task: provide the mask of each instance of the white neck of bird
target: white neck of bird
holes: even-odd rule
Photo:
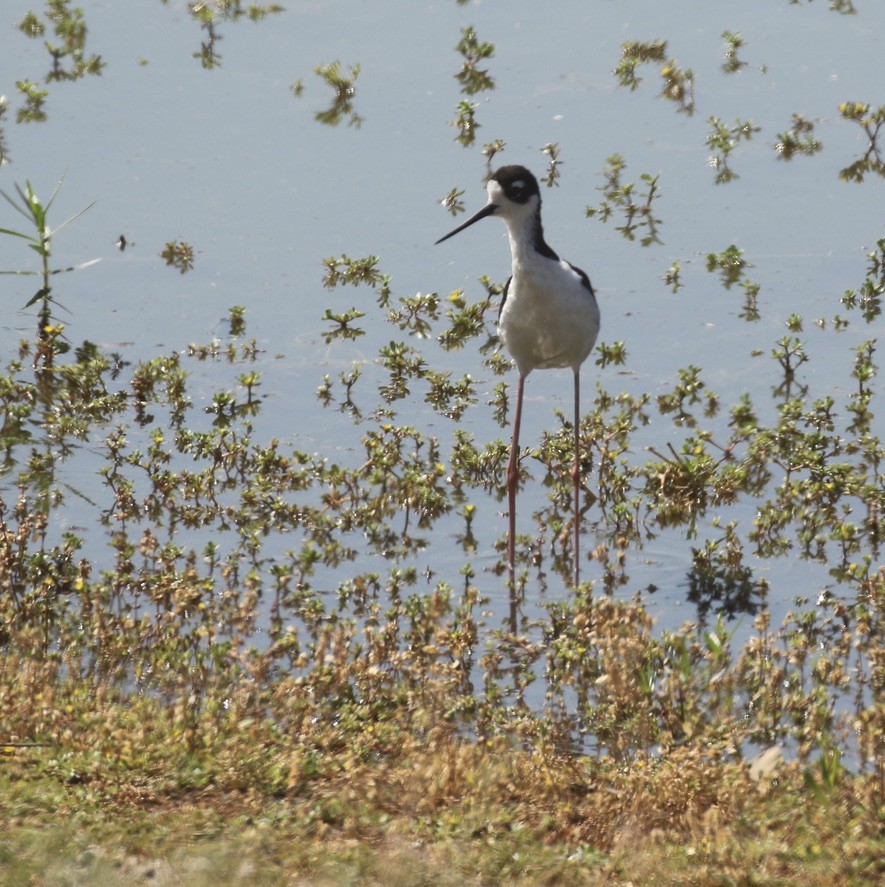
[[[539,248],[544,242],[539,211],[519,218],[507,219],[507,225],[512,257],[514,266],[527,264],[537,259]]]

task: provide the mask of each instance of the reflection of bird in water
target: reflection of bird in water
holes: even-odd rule
[[[525,377],[534,369],[571,367],[574,379],[574,462],[572,471],[574,502],[574,582],[579,582],[579,503],[580,481],[579,440],[580,367],[592,350],[599,331],[600,313],[590,281],[585,273],[559,257],[544,240],[541,217],[541,198],[537,180],[527,168],[513,165],[500,168],[487,180],[488,202],[485,207],[437,242],[441,242],[487,216],[500,216],[507,224],[512,256],[512,274],[506,285],[498,322],[500,337],[518,368],[517,400],[507,477],[509,514],[508,560],[511,584],[514,579],[516,496],[518,484],[518,446]]]

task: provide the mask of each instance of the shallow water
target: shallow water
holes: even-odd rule
[[[569,0],[546,8],[519,0],[507,4],[398,1],[377,6],[344,2],[298,4],[261,22],[220,23],[220,67],[205,71],[194,56],[205,37],[184,4],[80,2],[89,28],[87,47],[106,63],[101,76],[50,85],[46,122],[5,126],[11,164],[0,167],[0,188],[28,179],[42,196],[65,174],[56,220],[96,200],[93,209],[58,237],[54,260],[62,266],[101,256],[101,264],[57,281],[70,339],[89,338],[134,360],[211,339],[230,305],[246,305],[248,330],[268,353],[261,367],[268,407],[257,426],[262,433],[343,460],[359,457],[359,428],[316,402],[321,377],[373,357],[391,336],[369,291],[322,289],[323,256],[376,254],[397,295],[464,288],[475,299],[481,274],[503,282],[510,262],[503,227],[491,220],[436,248],[432,243],[453,224],[438,202],[453,187],[462,188],[468,213],[484,203],[482,144],[501,137],[508,148],[497,160],[545,169],[540,147],[556,141],[562,157],[560,188],[544,189],[546,238],[558,252],[591,274],[603,312],[602,340],[626,342],[628,369],[585,367],[583,392],[588,404],[597,376],[608,390],[665,392],[688,363],[702,366],[704,379],[728,406],[747,390],[761,407],[771,385],[771,348],[792,313],[803,315],[810,362],[804,382],[844,397],[854,356],[850,348],[882,331],[854,323],[843,333],[816,329],[812,319],[842,313],[838,297],[863,281],[867,253],[883,233],[883,179],[844,184],[838,176],[865,148],[860,129],[838,117],[841,101],[881,102],[885,73],[885,5],[867,0],[856,16],[838,16],[825,5],[749,0],[736,9],[717,4]],[[659,174],[662,244],[645,249],[583,212],[598,201],[604,159],[618,151],[627,161],[626,181]],[[635,556],[625,594],[654,585],[653,607],[667,625],[694,616],[683,598],[692,541],[668,531]],[[637,92],[620,88],[612,74],[624,40],[668,39],[668,53],[694,71],[696,110],[690,117],[662,98],[655,64],[643,67]],[[478,142],[467,150],[453,140],[459,58],[453,48],[467,24],[496,48],[487,65],[498,86],[477,98]],[[535,372],[527,384],[522,442],[532,447],[570,404],[569,373]],[[5,14],[0,83],[14,117],[17,79],[41,79],[49,66],[42,43],[12,29],[21,13]],[[362,125],[323,126],[314,119],[332,95],[312,69],[335,60],[361,67],[354,104]],[[736,148],[731,163],[739,179],[717,187],[705,142],[709,117],[751,119],[762,131]],[[705,270],[705,256],[734,244],[745,250],[749,276],[761,286],[758,323],[740,320],[741,294]],[[753,565],[771,583],[775,612],[831,582],[821,565],[767,561]],[[507,600],[503,580],[492,574],[492,543],[506,530],[499,504],[489,502],[474,564],[477,584],[502,613]],[[824,152],[784,164],[771,147],[796,111],[814,120]],[[0,353],[5,359],[33,328],[33,315],[12,311],[30,296],[26,280],[0,277],[9,313],[0,330]],[[324,309],[364,309],[367,334],[354,344],[324,345]],[[420,560],[454,583],[466,556],[455,548],[455,523]],[[182,276],[157,255],[172,239],[187,240],[196,250],[194,270]],[[726,28],[744,36],[742,72],[728,76],[721,69]],[[636,438],[636,445],[662,447],[683,433],[658,416]],[[478,355],[437,351],[435,360],[487,382]],[[546,490],[530,480],[520,497],[520,529],[527,531]],[[485,411],[474,410],[463,420],[481,442],[502,436]],[[445,438],[452,427],[418,399],[402,406]],[[97,461],[88,452],[68,465],[73,484],[89,490]],[[13,238],[0,238],[0,268],[23,267],[28,260]],[[199,367],[197,385],[207,398],[219,383],[214,366]],[[685,287],[675,296],[660,278],[677,259]],[[71,503],[70,524],[90,526],[89,506]],[[752,522],[752,503],[733,509],[735,518]],[[134,245],[121,254],[113,245],[122,232]],[[289,88],[299,77],[305,85],[300,99]],[[0,226],[12,223],[0,206]],[[325,577],[332,589],[342,574]]]

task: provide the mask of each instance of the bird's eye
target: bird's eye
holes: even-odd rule
[[[522,180],[511,182],[506,191],[508,198],[516,202],[521,202],[524,197],[526,189],[526,183]]]

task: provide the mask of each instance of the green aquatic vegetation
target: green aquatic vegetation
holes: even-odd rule
[[[182,275],[193,269],[195,252],[192,245],[185,241],[175,241],[166,242],[165,248],[159,254],[164,260],[168,266],[177,268]]]
[[[27,36],[33,38],[38,38],[43,36],[45,32],[45,26],[38,16],[33,11],[29,11],[17,26],[20,31]]]
[[[322,320],[330,321],[338,325],[330,330],[323,333],[323,339],[327,344],[336,339],[353,340],[365,334],[364,329],[350,325],[366,314],[354,307],[347,311],[336,313],[327,308]]]
[[[725,53],[725,58],[721,66],[724,73],[731,74],[740,72],[748,64],[738,58],[738,51],[746,44],[740,32],[736,33],[726,30],[721,35],[726,44]]]
[[[681,68],[675,59],[669,59],[661,70],[661,76],[663,83],[661,94],[663,98],[675,102],[678,106],[677,110],[690,116],[694,113],[694,75],[692,70],[688,68]]]
[[[761,286],[751,280],[744,274],[744,269],[754,267],[743,258],[743,251],[732,244],[719,254],[709,253],[706,258],[706,265],[707,271],[712,273],[718,271],[722,285],[725,289],[729,289],[738,284],[744,291],[744,301],[740,317],[750,322],[759,321],[760,313],[758,309],[758,294]]]
[[[462,57],[461,69],[454,75],[460,86],[461,92],[467,96],[495,89],[494,79],[489,75],[487,70],[478,67],[479,63],[494,56],[494,44],[479,41],[473,27],[462,28],[462,38],[455,47]],[[465,148],[475,144],[476,132],[480,125],[476,119],[477,103],[466,100],[458,102],[456,119],[448,122],[459,131],[455,139]],[[486,155],[490,163],[492,154]]]
[[[720,635],[727,634],[724,620],[745,613],[756,614],[767,601],[768,581],[756,577],[752,568],[744,560],[744,546],[737,531],[737,523],[733,521],[726,526],[722,536],[706,541],[702,548],[692,548],[692,567],[688,575],[688,599],[697,607],[699,618],[704,621],[711,608],[716,608],[718,633],[707,635],[708,644],[715,643],[718,650],[725,649]]]
[[[51,68],[46,77],[47,83],[56,81],[77,80],[89,74],[99,75],[104,65],[99,55],[86,56],[86,44],[88,30],[83,9],[70,6],[70,0],[47,0],[44,16],[52,26],[56,41],[44,39],[44,45],[51,59]],[[29,11],[17,27],[26,36],[32,39],[45,38],[46,26],[35,12]]]
[[[617,78],[620,85],[635,91],[643,79],[637,76],[636,71],[639,65],[654,62],[659,63],[665,61],[667,49],[667,41],[658,40],[653,42],[631,41],[625,42],[621,47],[621,58],[613,73]]]
[[[678,261],[674,261],[665,273],[661,278],[667,286],[669,286],[674,294],[684,287],[681,278],[681,267]]]
[[[465,212],[465,206],[462,198],[465,192],[463,189],[453,188],[450,191],[440,202],[454,217],[461,213]]]
[[[500,138],[484,145],[482,150],[482,154],[486,159],[486,165],[488,173],[492,174],[492,164],[495,156],[506,149],[506,142]]]
[[[245,4],[240,0],[200,0],[200,2],[187,2],[187,9],[192,18],[199,23],[206,36],[198,52],[193,53],[193,57],[200,60],[202,68],[212,70],[221,66],[222,57],[217,50],[217,43],[223,39],[217,28],[219,23],[239,21],[245,19],[254,22],[260,21],[270,15],[278,14],[284,12],[284,7],[276,3],[264,4],[249,3]],[[168,5],[168,0],[163,0],[164,5]]]
[[[476,131],[480,125],[476,120],[475,114],[478,104],[474,102],[470,102],[466,100],[461,100],[456,108],[457,116],[454,120],[450,121],[450,125],[454,127],[458,130],[458,135],[454,138],[464,147],[469,147],[476,141]]]
[[[341,62],[337,60],[327,65],[319,65],[313,70],[333,91],[333,100],[328,108],[314,114],[314,119],[318,122],[332,126],[338,126],[341,122],[346,121],[347,125],[357,128],[361,126],[363,119],[353,108],[353,101],[356,94],[356,88],[355,84],[361,70],[360,64],[350,66],[349,75],[343,74]]]
[[[395,296],[375,256],[326,260],[330,287],[370,286],[394,330],[422,335],[379,347],[373,373],[363,366],[323,383],[329,408],[360,402],[352,459],[261,439],[261,351],[247,338],[242,308],[231,308],[232,337],[128,366],[90,346],[62,359],[46,393],[57,407],[45,419],[44,469],[77,440],[88,441],[102,455],[101,486],[91,501],[107,534],[109,557],[86,555],[81,534],[53,532],[51,516],[68,492],[59,473],[47,477],[42,500],[33,490],[38,464],[22,465],[23,494],[0,509],[0,632],[7,652],[0,670],[5,740],[49,744],[60,771],[88,786],[142,784],[146,773],[165,782],[171,792],[244,790],[287,800],[328,798],[336,773],[363,796],[384,766],[385,783],[402,766],[401,792],[413,790],[437,828],[453,814],[441,791],[470,786],[500,760],[517,756],[503,785],[525,801],[519,820],[545,829],[536,811],[567,806],[574,812],[569,830],[590,819],[595,846],[609,846],[624,815],[636,821],[635,781],[654,784],[641,808],[644,825],[690,828],[690,811],[722,803],[719,783],[754,747],[789,742],[831,802],[874,779],[877,743],[882,741],[873,703],[883,586],[873,560],[881,535],[881,443],[842,420],[836,403],[802,393],[782,399],[775,420],[765,423],[748,395],[732,407],[725,437],[709,427],[724,406],[694,365],[660,399],[608,392],[601,383],[581,423],[586,518],[594,524],[599,582],[544,600],[539,616],[524,616],[517,600],[509,621],[497,626],[467,564],[448,577],[421,565],[442,517],[458,517],[452,543],[470,559],[477,549],[484,495],[503,496],[507,443],[478,440],[457,422],[468,404],[482,409],[480,379],[438,369],[432,358],[446,339],[453,348],[483,340],[487,313],[501,289],[485,280],[479,299],[431,294]],[[697,534],[686,579],[701,620],[678,631],[658,632],[641,601],[619,601],[609,595],[627,582],[626,553],[663,530]],[[562,415],[559,428],[545,434],[522,468],[539,473],[549,488],[549,506],[537,514],[537,532],[519,537],[519,562],[526,587],[547,588],[546,570],[568,572],[570,427]],[[754,557],[822,557],[854,593],[798,604],[780,628],[771,629],[765,582]],[[20,360],[0,372],[6,448],[13,461],[31,440],[11,435],[32,428],[25,414],[36,384]],[[635,436],[657,414],[686,432],[665,453],[636,451]],[[402,385],[427,400],[443,421],[431,434],[396,415]],[[857,353],[856,403],[875,388],[872,345]],[[736,520],[718,521],[737,497],[753,497],[759,515],[751,528]],[[857,738],[859,772],[842,772],[832,760],[851,728]],[[212,362],[215,391],[198,396],[190,389],[194,363]],[[353,805],[335,800],[315,815],[328,827],[341,830]],[[724,615],[754,612],[756,630],[740,643]],[[771,363],[780,375],[802,373],[795,346]],[[601,365],[626,363],[621,343],[600,348]],[[487,408],[506,416],[507,385],[501,382]],[[464,756],[481,755],[487,770],[462,772]]]
[[[63,183],[63,178],[58,183],[49,200],[44,204],[32,188],[30,182],[26,182],[24,190],[16,183],[17,200],[1,189],[0,194],[11,207],[28,221],[34,232],[24,232],[10,228],[0,228],[0,235],[19,238],[25,241],[31,250],[39,256],[41,265],[40,270],[10,270],[0,271],[3,275],[35,276],[40,279],[41,285],[25,304],[25,308],[39,304],[38,323],[38,338],[57,335],[59,331],[52,329],[55,323],[52,310],[54,305],[58,305],[52,293],[50,278],[57,274],[81,269],[96,263],[97,259],[62,268],[50,267],[53,237],[90,209],[92,203],[54,228],[49,227],[48,214]],[[46,355],[51,355],[51,347]]]
[[[485,60],[493,57],[495,49],[493,44],[479,40],[473,27],[469,26],[461,31],[462,36],[455,48],[461,54],[463,61],[460,70],[454,75],[465,95],[474,95],[478,93],[495,89],[494,80],[485,69],[480,68],[479,64]]]
[[[660,70],[660,75],[663,82],[661,96],[676,103],[680,112],[692,116],[694,109],[694,75],[691,69],[681,68],[676,60],[667,58],[668,41],[664,40],[658,40],[650,42],[629,41],[622,44],[620,61],[612,73],[617,78],[620,85],[635,91],[643,79],[637,76],[636,71],[640,64],[664,63]]]
[[[42,39],[52,65],[44,78],[47,83],[78,80],[88,75],[100,75],[104,64],[99,55],[86,55],[86,42],[88,31],[83,9],[71,8],[69,0],[47,0],[44,15],[46,21],[53,29],[56,40],[46,38],[46,25],[34,11],[28,11],[17,27],[29,39]],[[22,78],[16,82],[16,88],[24,97],[24,102],[16,114],[16,123],[44,122],[48,115],[44,107],[50,91],[38,81]],[[5,154],[4,150],[0,155],[0,164]]]
[[[16,117],[16,123],[43,122],[48,118],[44,109],[45,101],[49,94],[48,90],[42,88],[40,84],[26,79],[24,80],[16,81],[16,89],[25,96],[25,102],[18,111]]]
[[[796,369],[808,360],[801,340],[784,335],[777,343],[777,347],[771,352],[780,365],[783,371],[785,380],[792,380],[795,375]]]
[[[324,877],[315,847],[377,843],[389,857],[391,831],[421,846],[420,859],[407,858],[401,878],[414,881],[440,846],[484,855],[445,869],[446,878],[494,883],[745,880],[749,865],[761,880],[824,884],[876,875],[883,733],[881,699],[883,453],[875,418],[878,373],[875,338],[854,347],[852,365],[820,377],[813,329],[805,342],[801,316],[754,344],[762,383],[730,402],[716,390],[718,375],[688,363],[647,393],[622,342],[600,343],[593,357],[602,370],[580,421],[581,514],[593,559],[593,583],[569,587],[571,424],[560,411],[521,460],[522,480],[543,490],[517,547],[521,589],[506,614],[482,592],[506,572],[501,521],[513,372],[493,329],[503,286],[487,278],[453,293],[399,292],[376,255],[323,260],[329,304],[316,309],[333,367],[347,362],[359,337],[361,359],[321,379],[317,394],[336,433],[297,426],[291,442],[268,437],[266,420],[292,404],[269,391],[262,372],[268,358],[249,337],[243,307],[231,307],[225,336],[130,363],[88,342],[69,349],[56,322],[0,367],[0,450],[6,485],[0,493],[0,746],[12,818],[0,869],[6,875],[20,829],[65,817],[109,828],[103,811],[138,822],[123,840],[132,853],[161,854],[152,841],[167,810],[186,807],[195,820],[174,819],[167,833],[227,838],[242,826],[262,867],[284,860],[267,881]],[[656,588],[634,589],[632,565],[663,547],[683,558],[684,577],[662,568],[658,582],[693,602],[696,615],[677,629],[656,628],[647,603]],[[605,211],[626,238],[656,236],[657,177],[625,185],[614,162]],[[831,580],[773,624],[767,570],[776,558],[823,563]],[[724,288],[745,291],[744,317],[759,316],[745,253],[733,245],[706,258]],[[847,311],[878,318],[885,247],[869,255],[868,279],[842,298]],[[359,856],[343,875],[389,883],[390,871]],[[752,776],[757,752],[777,745],[794,761]],[[68,459],[79,450],[89,453],[93,484],[74,484]],[[633,834],[658,849],[637,871]],[[370,339],[360,324],[371,310],[387,331]],[[823,857],[816,882],[795,857]],[[65,504],[82,499],[86,515],[72,527]],[[93,874],[85,853],[65,881]],[[23,852],[22,880],[45,877]],[[556,181],[559,146],[547,145],[552,186]],[[217,880],[254,879],[231,864]],[[456,215],[464,191],[452,188],[445,207]],[[682,286],[676,261],[666,275],[674,292]],[[553,876],[537,862],[554,856]]]
[[[707,418],[714,416],[718,410],[718,399],[714,393],[705,390],[706,386],[700,378],[701,369],[694,365],[678,370],[679,381],[671,392],[659,395],[657,399],[659,411],[663,415],[673,413],[675,423],[688,427],[695,427],[697,423],[696,419],[685,407],[705,402],[704,414]]]
[[[840,180],[861,183],[868,172],[872,172],[885,177],[885,162],[882,157],[882,149],[878,144],[879,135],[885,125],[885,104],[874,110],[869,103],[853,102],[844,102],[839,107],[840,116],[844,119],[857,123],[864,132],[868,140],[868,146],[863,156],[840,171]]]
[[[852,0],[829,0],[829,9],[844,15],[855,15],[857,11]],[[789,0],[790,5],[800,5],[804,0]],[[808,4],[814,0],[807,0]]]
[[[5,96],[0,95],[0,167],[11,162],[7,146],[5,141],[4,122],[4,118],[8,110],[8,102]]]
[[[876,249],[868,254],[869,265],[867,271],[867,277],[857,290],[846,290],[840,300],[843,305],[850,310],[857,308],[861,311],[864,320],[868,325],[881,315],[882,307],[882,298],[885,293],[885,236],[877,241]]]
[[[541,182],[549,188],[558,185],[558,180],[561,174],[559,167],[563,162],[559,158],[560,148],[558,143],[549,143],[541,148],[541,153],[547,155],[548,159],[547,171],[541,178]]]
[[[399,308],[394,307],[389,310],[387,316],[388,322],[397,326],[400,330],[408,332],[420,338],[429,338],[432,328],[432,323],[438,319],[440,299],[439,295],[435,293],[423,294],[419,292],[412,296],[401,297]]]
[[[876,350],[877,344],[876,340],[869,340],[856,347],[855,351],[856,355],[855,364],[851,374],[857,383],[856,390],[852,392],[846,408],[853,417],[848,429],[855,434],[868,434],[874,417],[870,408],[874,394],[874,390],[871,384],[875,378],[878,367],[873,361],[873,356]]]
[[[753,134],[760,131],[759,127],[753,126],[752,121],[745,121],[738,118],[730,128],[715,116],[709,118],[708,122],[711,127],[711,131],[706,138],[706,145],[717,152],[708,159],[708,163],[716,170],[715,183],[720,184],[730,182],[740,177],[733,171],[729,164],[730,155],[740,142],[752,140]]]
[[[378,267],[379,257],[371,256],[355,260],[344,254],[338,258],[331,257],[322,261],[326,270],[323,279],[323,286],[330,289],[343,285],[357,286],[366,285],[379,288],[380,293],[385,299],[389,294],[389,277],[381,273]]]
[[[658,186],[659,177],[644,173],[639,177],[646,190],[640,192],[636,183],[622,183],[621,175],[628,165],[619,153],[608,157],[602,175],[605,181],[599,189],[604,197],[598,206],[588,206],[585,212],[587,217],[597,217],[605,224],[616,214],[623,217],[623,224],[614,226],[627,240],[635,241],[637,232],[645,231],[640,238],[640,244],[645,247],[655,244],[663,244],[658,232],[663,221],[653,213],[653,202],[661,196]]]
[[[811,156],[822,150],[823,144],[813,133],[815,124],[801,115],[794,113],[792,117],[792,126],[787,132],[777,134],[777,141],[774,146],[779,159],[790,161],[798,154]]]

